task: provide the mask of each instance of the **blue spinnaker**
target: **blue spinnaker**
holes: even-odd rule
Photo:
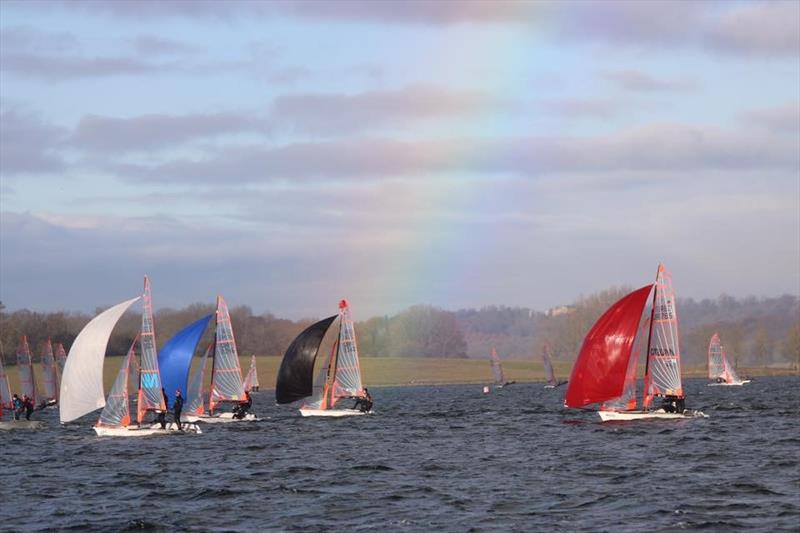
[[[189,372],[193,355],[206,327],[213,315],[208,315],[189,325],[174,335],[162,348],[158,354],[158,361],[162,384],[166,391],[170,407],[172,406],[175,396],[176,389],[180,389],[185,401],[187,393]]]

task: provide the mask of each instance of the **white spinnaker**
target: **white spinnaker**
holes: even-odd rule
[[[59,406],[61,423],[69,422],[106,405],[103,384],[103,364],[108,341],[115,325],[128,308],[141,298],[137,297],[116,305],[103,312],[90,321],[77,336],[69,352],[64,368],[60,390],[60,399]]]

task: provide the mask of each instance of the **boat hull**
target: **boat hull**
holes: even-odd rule
[[[679,419],[702,418],[708,418],[708,416],[699,411],[693,411],[687,410],[682,413],[667,413],[662,409],[652,411],[598,411],[599,416],[603,422],[612,421],[625,421],[649,419]]]
[[[730,383],[725,382],[721,383],[708,383],[707,386],[741,386],[745,384],[750,382],[752,380],[744,380],[736,382]]]
[[[177,433],[193,433],[202,434],[202,431],[197,424],[189,423],[182,423],[183,430],[179,431],[176,423],[168,423],[165,429],[162,429],[160,424],[156,423],[149,426],[108,427],[96,426],[93,428],[98,436],[114,436],[135,437],[155,435],[165,435]]]
[[[365,412],[355,409],[329,409],[325,410],[321,409],[307,409],[301,408],[299,410],[302,416],[307,417],[334,417],[355,416],[359,416],[373,413],[373,411]]]
[[[234,418],[233,413],[227,412],[211,416],[188,416],[184,418],[189,422],[208,423],[212,424],[221,423],[244,422],[253,422],[262,420],[252,413],[246,414],[244,418]]]
[[[28,430],[41,429],[45,427],[45,423],[41,421],[27,420],[9,420],[7,421],[0,421],[0,430]]]

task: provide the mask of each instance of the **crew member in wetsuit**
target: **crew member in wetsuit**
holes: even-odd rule
[[[352,409],[358,409],[362,412],[368,412],[372,409],[373,403],[372,398],[367,388],[364,388],[364,396],[362,397],[356,398],[356,401]]]
[[[30,420],[30,417],[34,410],[34,405],[32,399],[24,395],[23,398],[23,405],[25,410],[25,414],[26,420]]]
[[[179,431],[182,431],[182,424],[180,418],[183,405],[184,402],[181,393],[180,389],[177,389],[175,395],[175,399],[173,403],[173,413],[174,421],[177,426]]]
[[[680,414],[684,413],[685,409],[685,401],[683,397],[669,395],[664,397],[662,404],[662,407],[666,413],[676,413]]]
[[[166,429],[166,412],[169,408],[169,404],[167,394],[164,388],[162,386],[162,394],[165,410],[157,410],[156,422],[160,423],[162,429]]]
[[[14,412],[14,419],[19,421],[20,416],[23,412],[25,410],[23,401],[19,397],[17,394],[14,394],[12,403]]]
[[[244,399],[238,403],[234,409],[234,418],[243,419],[249,411],[252,405],[252,399],[248,391],[244,391]]]

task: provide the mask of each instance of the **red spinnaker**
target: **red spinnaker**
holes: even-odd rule
[[[625,296],[609,308],[598,320],[586,336],[578,357],[573,368],[566,393],[565,405],[569,407],[582,407],[589,404],[604,402],[622,395],[629,361],[633,345],[639,326],[653,284],[641,288]]]

